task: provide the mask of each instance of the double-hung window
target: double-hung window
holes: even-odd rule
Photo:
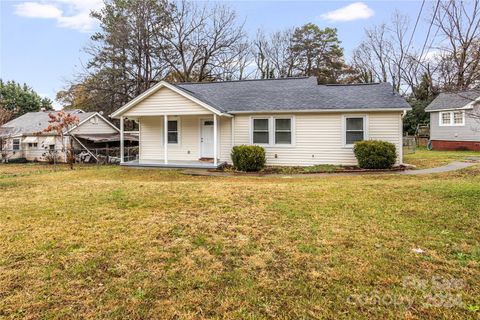
[[[261,117],[252,119],[252,129],[251,142],[254,144],[269,146],[289,146],[293,145],[294,137],[294,118],[285,116],[273,117]]]
[[[453,124],[456,125],[463,125],[465,120],[464,118],[465,114],[465,113],[461,111],[456,111],[458,112],[453,112]]]
[[[167,129],[168,141],[169,144],[178,144],[179,138],[178,124],[178,120],[168,120],[168,125]]]
[[[345,119],[345,145],[350,146],[359,141],[365,140],[366,137],[365,132],[365,117],[357,116],[346,116]]]
[[[275,144],[286,144],[288,145],[292,143],[292,129],[291,118],[287,118],[283,119],[281,118],[279,119],[274,119],[275,123]]]
[[[465,112],[463,111],[448,111],[446,112],[440,112],[439,117],[439,125],[442,126],[461,126],[465,125]]]
[[[441,113],[441,124],[444,125],[450,125],[451,123],[451,113],[449,112],[443,112],[445,113]]]
[[[15,152],[16,151],[20,150],[20,139],[13,139],[12,144],[12,148]]]
[[[269,144],[269,118],[255,118],[257,119],[253,119],[253,143],[256,144]]]

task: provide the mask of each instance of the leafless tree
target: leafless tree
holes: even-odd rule
[[[371,29],[365,30],[365,38],[355,50],[354,48],[353,57],[353,64],[359,69],[372,72],[375,80],[382,82],[386,82],[390,80],[388,67],[389,59],[388,55],[390,50],[390,44],[387,39],[386,32],[387,34],[387,28],[385,24],[376,26]]]
[[[252,52],[255,58],[255,62],[257,70],[256,71],[256,78],[265,79],[273,77],[272,66],[271,67],[272,62],[270,61],[268,53],[270,49],[270,44],[264,31],[260,29],[257,32],[255,40],[253,41]]]
[[[296,55],[292,51],[292,40],[294,29],[287,29],[282,31],[277,31],[271,34],[269,40],[270,43],[268,47],[267,54],[268,59],[271,61],[271,64],[275,71],[275,76],[280,78],[289,77],[293,76],[294,72],[294,68],[296,63]]]
[[[408,37],[409,33],[409,18],[397,12],[392,15],[392,22],[389,24],[383,24],[370,28],[365,31],[365,38],[353,52],[352,64],[358,69],[364,73],[371,72],[375,81],[386,82],[391,82],[397,92],[405,91],[413,88],[419,78],[416,77],[420,75],[419,65],[409,45]]]
[[[250,42],[243,42],[234,46],[232,52],[215,57],[214,69],[212,70],[212,74],[215,74],[219,80],[242,80],[251,78],[255,70],[251,67],[253,62],[253,58]]]
[[[13,116],[13,112],[4,108],[0,108],[0,125],[2,125],[8,122]]]
[[[258,31],[253,47],[252,47],[257,69],[258,77],[263,78],[280,78],[291,77],[295,75],[295,67],[298,62],[297,55],[292,50],[293,45],[292,41],[294,30],[293,28],[273,32],[267,35],[262,29]]]
[[[5,144],[6,146],[7,138],[9,133],[9,129],[7,128],[0,128],[0,159],[5,160],[8,156],[9,153],[4,150]],[[4,108],[0,108],[0,125],[2,125],[8,122],[13,116],[13,112]]]
[[[196,3],[183,0],[177,3],[171,14],[170,26],[158,34],[157,39],[161,53],[161,58],[165,60],[171,70],[171,78],[179,82],[198,81],[212,81],[219,77],[218,70],[219,64],[229,60],[233,61],[238,54],[238,46],[245,41],[245,35],[242,24],[237,23],[236,12],[223,5],[214,5],[212,9],[206,4],[202,6]]]
[[[440,53],[438,61],[438,78],[443,87],[448,90],[464,90],[478,84],[480,80],[480,0],[476,0],[469,2],[451,0],[447,2],[441,2],[437,13],[434,17],[434,24],[439,28],[441,39],[436,48]]]

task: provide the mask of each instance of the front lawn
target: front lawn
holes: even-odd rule
[[[452,162],[457,161],[463,161],[470,157],[478,157],[480,160],[480,152],[470,151],[446,151],[428,150],[424,147],[417,147],[415,153],[411,154],[404,154],[404,163],[415,165],[418,169],[431,168],[446,165]]]
[[[480,222],[480,165],[448,174],[420,176],[383,175],[371,176],[331,176],[319,178],[194,177],[182,175],[179,171],[129,169],[111,166],[53,170],[49,165],[0,165],[0,319],[73,319],[96,318],[121,319],[185,319],[218,318],[258,319],[275,318],[285,319],[354,318],[462,319],[477,318],[480,313]]]

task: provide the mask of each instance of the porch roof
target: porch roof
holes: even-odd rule
[[[76,134],[75,137],[86,140],[96,143],[113,142],[121,141],[120,140],[120,134]],[[124,133],[124,139],[126,140],[133,141],[137,141],[139,140],[138,135],[134,135],[129,133]]]

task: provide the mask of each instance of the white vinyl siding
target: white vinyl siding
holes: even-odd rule
[[[265,146],[268,165],[291,165],[306,166],[318,164],[339,164],[352,165],[357,163],[352,149],[344,147],[343,119],[345,115],[341,113],[297,113],[294,117],[292,134],[295,138],[295,146],[290,148],[275,145]],[[369,139],[382,140],[394,143],[400,156],[402,144],[402,127],[401,112],[367,112],[366,130]],[[235,120],[235,145],[251,144],[251,115],[236,115]],[[271,115],[255,115],[255,118],[272,117]],[[396,160],[400,163],[401,159]]]
[[[213,119],[213,116],[191,116],[171,117],[171,120],[178,120],[179,144],[168,144],[168,149],[167,156],[169,160],[198,160],[200,157],[200,119]],[[163,117],[143,117],[139,118],[140,134],[140,162],[143,160],[164,160],[163,137]],[[230,161],[231,142],[231,118],[220,117],[218,122],[219,128],[218,144],[219,148],[218,156],[221,161]]]
[[[125,112],[122,116],[127,117],[131,117],[152,116],[165,114],[170,115],[206,115],[211,114],[211,112],[198,104],[171,90],[164,87],[144,100],[140,102],[129,110]]]
[[[231,125],[232,125],[233,118],[223,117],[219,117],[219,135],[218,139],[219,145],[219,153],[218,155],[220,162],[231,162],[231,156],[230,158],[231,153],[232,143],[232,129]]]
[[[139,119],[139,134],[140,154],[139,156],[140,160],[150,160],[163,159],[163,134],[162,136],[163,128],[163,117],[146,117]]]
[[[115,129],[109,124],[99,117],[95,116],[90,119],[86,121],[76,128],[71,131],[74,134],[114,134],[120,132]]]
[[[30,161],[44,161],[44,154],[50,149],[50,145],[45,144],[45,140],[53,138],[54,144],[51,145],[55,149],[60,151],[63,147],[60,139],[54,136],[26,136],[21,138],[20,139],[20,150],[15,150],[15,153],[10,155],[8,159],[24,158]],[[32,145],[31,148],[28,143],[24,143],[21,141],[27,137],[33,137],[37,139],[36,147]],[[13,140],[18,138],[9,138],[5,146],[6,150],[13,150]],[[65,160],[62,157],[61,160]]]

